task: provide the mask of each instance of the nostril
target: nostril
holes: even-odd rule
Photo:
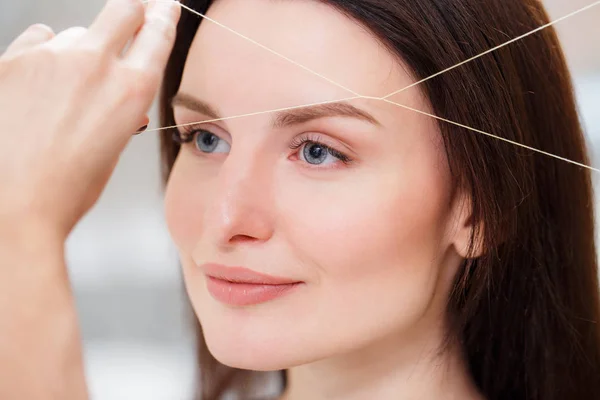
[[[230,242],[233,243],[242,243],[246,242],[255,241],[257,240],[257,238],[247,235],[242,235],[244,234],[240,235],[236,235],[231,238],[230,237]]]

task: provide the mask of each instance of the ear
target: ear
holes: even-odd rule
[[[456,196],[452,210],[454,222],[452,225],[451,237],[451,242],[457,252],[462,258],[469,259],[478,258],[484,253],[483,238],[483,227],[482,223],[478,223],[474,218],[471,198],[465,193],[461,193]]]

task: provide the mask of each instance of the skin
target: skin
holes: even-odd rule
[[[379,101],[361,99],[350,103],[374,117],[378,124],[347,116],[330,116],[284,127],[271,125],[278,115],[264,114],[194,126],[198,135],[217,136],[218,147],[207,150],[195,141],[184,145],[175,163],[166,192],[166,212],[169,229],[180,253],[187,289],[211,353],[226,366],[263,371],[289,369],[290,383],[284,399],[445,398],[478,398],[466,371],[458,345],[439,353],[444,333],[445,304],[452,280],[464,256],[472,229],[467,198],[453,191],[447,161],[436,124],[429,118]],[[406,68],[363,28],[328,6],[309,1],[220,0],[208,11],[208,16],[361,94],[379,97],[414,82]],[[178,94],[187,100],[174,103],[177,125],[216,118],[196,105],[204,102],[221,117],[350,97],[346,91],[258,48],[213,24],[203,22],[192,45]],[[199,266],[208,262],[239,266],[304,282],[293,293],[266,303],[243,307],[228,306],[213,299],[205,287],[206,279]],[[290,142],[317,135],[320,142],[352,158],[348,165],[331,155],[309,162],[302,147],[291,151]],[[393,100],[427,112],[431,109],[417,89],[397,95]]]
[[[0,371],[0,399],[87,399],[81,355],[81,343],[74,304],[64,261],[64,243],[73,227],[97,201],[132,134],[148,122],[146,115],[158,88],[161,76],[173,45],[180,7],[172,3],[146,7],[138,0],[110,0],[90,28],[72,28],[56,35],[48,26],[34,25],[17,38],[0,57],[0,219]],[[131,41],[130,49],[122,55],[125,45]]]
[[[229,154],[203,155],[189,145],[180,154],[168,186],[166,207],[170,232],[181,253],[187,288],[213,354],[225,364],[259,370],[290,368],[290,384],[284,399],[445,398],[476,398],[456,345],[438,355],[444,324],[444,305],[452,278],[463,256],[471,229],[465,199],[454,195],[435,123],[386,104],[363,100],[352,103],[376,117],[378,125],[346,117],[326,118],[273,130],[269,116],[262,115],[210,125],[234,146]],[[2,324],[0,347],[0,398],[59,399],[87,399],[76,314],[64,261],[64,242],[73,227],[97,201],[132,133],[147,123],[147,114],[172,45],[180,7],[163,5],[145,10],[138,0],[111,0],[89,29],[77,28],[55,35],[49,28],[37,25],[24,32],[0,58],[0,211],[0,318]],[[209,12],[212,17],[363,94],[378,96],[412,82],[402,66],[362,29],[329,8],[314,3],[223,0]],[[347,97],[347,93],[208,24],[203,24],[186,66],[182,90],[209,101],[223,116]],[[196,266],[208,260],[302,280],[304,284],[288,296],[258,306],[234,308],[215,302],[206,291],[203,277]],[[354,159],[346,166],[327,158],[326,168],[309,166],[298,152],[289,150],[290,141],[306,133],[317,133],[326,144]],[[416,90],[394,99],[427,110],[427,103]],[[178,105],[177,123],[195,122],[204,116]],[[134,38],[131,48],[121,56],[124,46]]]

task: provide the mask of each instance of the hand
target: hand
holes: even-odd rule
[[[55,36],[50,28],[40,25],[33,25],[14,41],[0,58],[0,223],[2,227],[34,226],[40,229],[55,231],[66,238],[74,226],[97,201],[115,167],[121,153],[134,133],[147,122],[146,114],[159,87],[161,76],[174,42],[177,22],[181,11],[177,2],[151,2],[146,9],[140,0],[110,0],[90,28],[71,28]],[[131,42],[125,53],[124,48]]]

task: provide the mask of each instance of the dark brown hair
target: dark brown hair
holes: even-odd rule
[[[467,261],[457,275],[448,305],[449,335],[461,343],[467,355],[471,375],[486,399],[566,400],[600,400],[600,368],[599,289],[594,233],[594,218],[590,171],[483,135],[441,122],[439,126],[456,186],[470,192],[474,220],[481,229],[477,232],[486,250],[485,255]],[[426,95],[435,114],[532,147],[588,164],[585,141],[578,118],[570,76],[554,30],[546,29],[423,83],[420,87]],[[314,0],[330,5],[365,27],[408,66],[416,79],[424,78],[549,22],[540,0]],[[179,27],[177,41],[166,71],[161,97],[162,123],[166,126],[175,124],[169,101],[177,92],[189,48],[201,21],[200,17],[184,11]],[[245,372],[223,366],[210,355],[199,328],[201,400],[217,399]],[[168,131],[161,139],[164,179],[167,180],[179,148]],[[184,3],[204,14],[211,0],[192,0]]]

